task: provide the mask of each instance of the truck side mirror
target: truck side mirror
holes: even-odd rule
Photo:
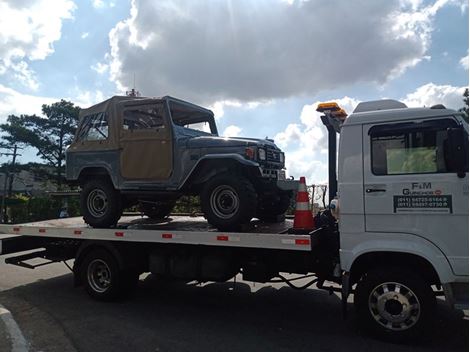
[[[463,178],[468,170],[468,134],[463,128],[459,127],[457,128],[452,128],[448,129],[448,136],[449,148],[447,157],[448,161],[449,171],[457,173],[458,177]]]

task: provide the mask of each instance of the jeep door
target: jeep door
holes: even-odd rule
[[[430,241],[444,253],[456,275],[468,275],[468,173],[459,176],[452,169],[452,157],[448,132],[450,128],[457,128],[457,122],[452,116],[440,118],[405,122],[396,122],[363,125],[365,223],[367,232],[383,233],[385,237],[394,233],[403,233],[415,235]]]
[[[171,175],[173,166],[172,163],[172,138],[171,125],[164,102],[151,103],[153,104],[123,106],[122,111],[122,122],[120,134],[121,158],[120,156],[121,172],[121,176],[128,180],[160,181],[168,179]]]

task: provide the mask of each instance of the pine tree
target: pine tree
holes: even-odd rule
[[[469,90],[467,87],[463,95],[464,107],[458,110],[464,114],[464,118],[467,123],[469,122]]]

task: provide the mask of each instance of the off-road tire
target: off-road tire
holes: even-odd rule
[[[278,221],[279,215],[284,215],[289,207],[291,203],[292,192],[281,192],[276,196],[272,196],[264,198],[264,200],[262,196],[259,196],[257,213],[256,217],[264,222],[274,222]]]
[[[92,298],[102,301],[112,301],[129,295],[137,285],[139,277],[138,273],[130,270],[121,269],[116,259],[111,253],[104,249],[99,248],[93,250],[86,255],[82,261],[80,270],[81,280],[84,284],[87,292]]]
[[[144,202],[140,204],[140,208],[143,213],[151,219],[159,220],[157,219],[163,219],[169,215],[174,207],[176,203],[175,201],[169,201],[165,202],[161,202],[149,203]]]
[[[247,178],[239,174],[223,173],[215,176],[206,183],[201,193],[201,206],[206,218],[210,224],[222,231],[239,231],[243,225],[249,223],[256,214],[257,204],[257,194],[253,185]],[[232,205],[237,202],[238,206],[234,207],[230,206],[230,202]],[[233,211],[227,211],[228,207]]]
[[[360,326],[365,330],[380,338],[396,342],[403,342],[413,339],[419,339],[425,336],[425,332],[431,330],[436,306],[436,299],[431,287],[422,277],[412,272],[410,268],[394,267],[381,267],[365,274],[357,285],[354,300]],[[391,318],[398,317],[400,313],[409,318],[387,327],[387,322],[392,322]],[[390,292],[390,297],[385,296],[384,289],[385,285]],[[417,307],[410,310],[410,314],[406,314],[405,308],[415,306]],[[396,314],[388,316],[388,313]],[[400,289],[397,294],[396,289]]]
[[[80,207],[85,222],[91,226],[97,228],[107,228],[116,225],[122,213],[122,209],[121,200],[119,192],[115,190],[111,182],[105,179],[92,179],[85,182],[80,195]],[[100,205],[105,202],[105,206]]]

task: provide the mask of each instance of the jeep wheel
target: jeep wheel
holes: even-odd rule
[[[279,216],[280,215],[284,215],[291,203],[292,192],[281,192],[277,195],[274,195],[266,197],[260,196],[260,199],[258,203],[258,208],[256,217],[262,221],[267,222],[276,222]]]
[[[109,181],[102,179],[94,179],[86,182],[83,187],[80,196],[80,205],[84,220],[88,224],[93,227],[100,228],[105,228],[116,225],[122,213],[121,201],[119,193],[115,190],[113,186]]]
[[[152,219],[163,219],[169,215],[175,205],[175,201],[161,201],[157,202],[141,202],[140,207],[141,211],[148,217]]]
[[[243,224],[249,223],[256,213],[257,203],[257,194],[251,182],[243,176],[239,175],[225,173],[216,176],[207,182],[201,193],[201,201],[202,209],[209,223],[223,231],[238,231]]]

